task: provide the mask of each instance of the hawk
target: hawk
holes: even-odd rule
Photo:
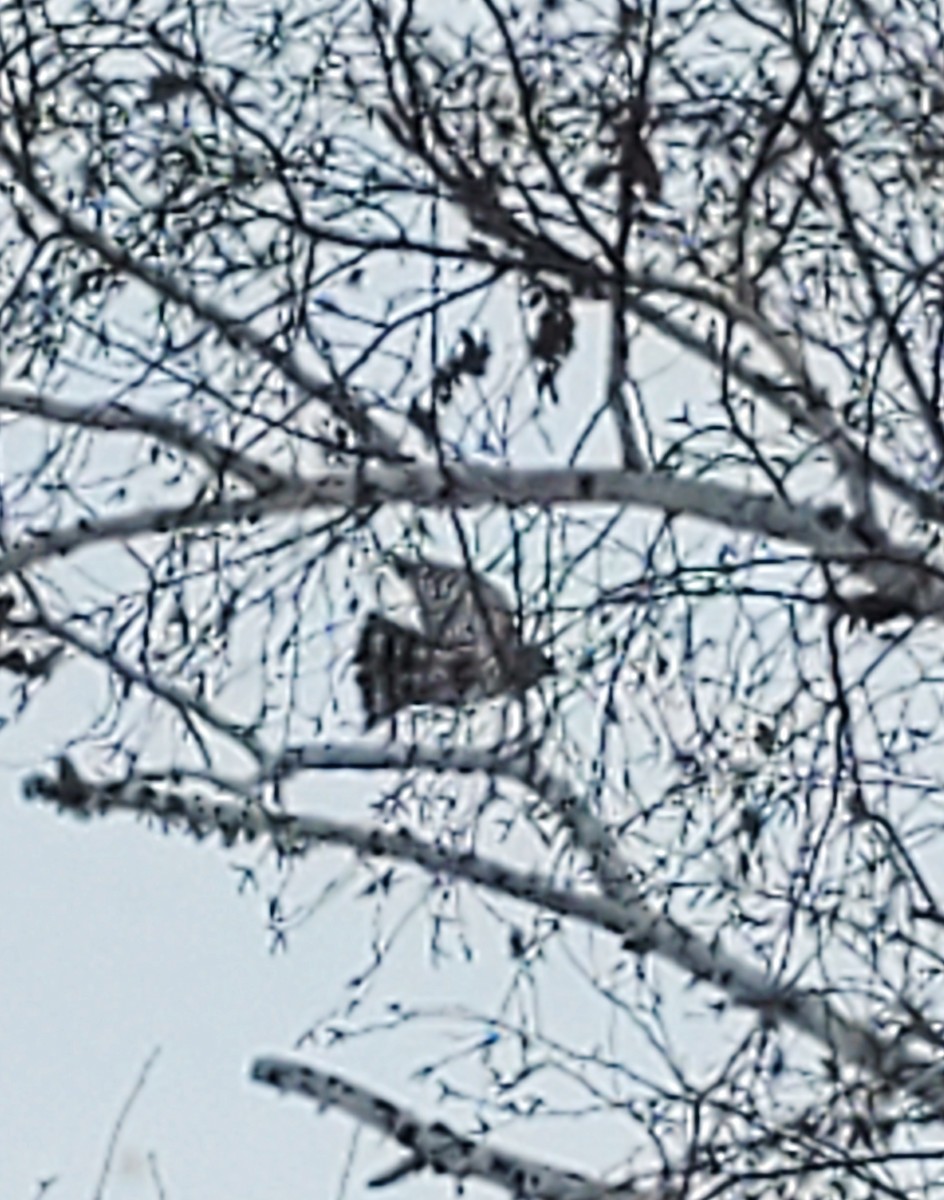
[[[420,631],[403,626],[375,612],[367,616],[356,651],[357,681],[362,694],[368,728],[402,708],[423,703],[456,707],[506,693],[520,696],[555,668],[538,644],[522,642],[515,627],[513,611],[504,593],[498,587],[463,567],[392,556],[391,564],[411,586],[419,606]]]

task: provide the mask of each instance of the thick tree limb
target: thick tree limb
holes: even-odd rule
[[[505,761],[498,772],[531,788],[575,829],[577,843],[585,852],[584,838],[596,840],[599,852],[588,851],[606,895],[595,896],[549,887],[536,872],[524,872],[474,853],[448,849],[420,840],[407,829],[388,831],[306,815],[294,815],[248,800],[243,803],[204,799],[201,795],[132,778],[101,785],[82,779],[68,758],[61,759],[58,778],[36,775],[24,781],[25,798],[47,800],[83,817],[123,810],[154,817],[163,825],[176,825],[199,839],[218,832],[225,845],[266,837],[281,856],[296,856],[319,844],[345,845],[362,855],[410,862],[431,874],[459,879],[588,923],[618,935],[627,951],[643,955],[651,952],[721,990],[737,1005],[755,1009],[769,1025],[787,1024],[819,1041],[837,1062],[866,1071],[890,1088],[925,1102],[938,1118],[944,1119],[944,1061],[929,1055],[926,1045],[905,1037],[883,1038],[870,1027],[846,1018],[819,994],[773,979],[727,952],[716,937],[709,942],[645,902],[627,867],[616,877],[618,854],[602,824],[595,833],[588,826],[595,818],[565,785],[535,768],[532,754],[518,761]],[[405,761],[439,770],[487,770],[500,759],[474,752],[441,754],[391,747],[375,752],[354,746],[294,750],[292,759],[325,768],[387,769]]]
[[[406,464],[365,465],[361,467],[333,469],[279,487],[266,494],[185,505],[147,508],[116,517],[93,518],[38,534],[0,556],[0,577],[48,558],[62,555],[92,544],[192,528],[211,528],[243,521],[254,522],[275,514],[325,507],[368,509],[382,503],[409,503],[417,506],[453,510],[488,505],[551,507],[619,504],[700,518],[723,527],[797,544],[822,561],[846,564],[885,600],[888,612],[939,617],[944,610],[944,571],[925,561],[921,553],[895,543],[858,533],[835,506],[788,505],[778,498],[717,483],[621,469],[523,469],[457,464],[444,468]]]
[[[427,1167],[457,1179],[478,1178],[502,1188],[516,1198],[540,1200],[665,1200],[679,1193],[669,1186],[643,1190],[626,1184],[609,1186],[578,1173],[566,1171],[509,1151],[496,1149],[479,1140],[457,1133],[441,1121],[427,1122],[400,1104],[395,1103],[362,1086],[294,1060],[266,1056],[253,1062],[249,1078],[284,1092],[291,1092],[315,1102],[321,1108],[336,1107],[362,1124],[376,1128],[411,1152],[407,1161],[371,1180],[369,1186],[380,1187]]]

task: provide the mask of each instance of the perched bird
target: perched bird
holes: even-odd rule
[[[506,693],[520,696],[555,668],[538,644],[522,642],[515,627],[513,611],[504,593],[493,584],[463,567],[394,557],[391,564],[410,585],[418,601],[421,631],[403,626],[375,612],[368,615],[356,650],[357,680],[363,699],[368,727],[410,705],[429,704],[456,707]]]
[[[422,631],[427,638],[441,645],[469,644],[488,636],[504,645],[517,639],[514,623],[514,613],[504,593],[496,586],[477,574],[472,575],[466,567],[412,559],[394,555],[389,560],[397,572],[411,586],[419,606]]]

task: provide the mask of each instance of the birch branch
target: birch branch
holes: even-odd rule
[[[300,856],[318,844],[343,845],[366,857],[386,857],[412,863],[432,875],[458,879],[584,922],[618,935],[625,950],[642,955],[650,952],[676,965],[697,980],[715,985],[735,1004],[756,1010],[768,1025],[786,1024],[819,1041],[839,1063],[864,1070],[891,1088],[924,1102],[938,1118],[944,1119],[944,1057],[931,1057],[916,1038],[884,1039],[869,1027],[846,1018],[819,994],[773,979],[726,951],[716,936],[709,942],[648,904],[625,874],[620,880],[612,876],[613,854],[606,855],[607,870],[600,873],[607,894],[594,896],[550,887],[537,872],[526,872],[470,852],[448,849],[425,842],[403,828],[393,832],[307,815],[294,815],[248,799],[242,803],[214,800],[131,777],[102,785],[83,780],[67,757],[60,759],[57,778],[36,774],[24,781],[24,798],[50,802],[82,817],[121,811],[154,817],[162,826],[177,826],[199,839],[218,832],[225,846],[266,838],[281,857]],[[562,784],[536,772],[528,779],[532,755],[519,762],[504,763],[503,772],[531,787],[565,816],[583,808],[577,797],[567,794]],[[323,769],[371,766],[371,752],[329,746],[320,760]],[[397,754],[382,750],[373,754],[373,766],[385,770],[396,763]],[[442,759],[441,770],[455,769],[463,754],[458,751]],[[465,762],[466,771],[485,769],[481,754]],[[320,761],[315,747],[304,756],[309,765]],[[427,761],[413,764],[436,768],[431,750]]]
[[[215,473],[221,475],[229,473],[261,492],[289,485],[290,479],[263,462],[256,461],[235,447],[224,446],[213,439],[170,418],[148,413],[111,401],[86,405],[65,404],[53,398],[11,387],[0,387],[0,410],[47,422],[109,432],[138,433],[199,458]]]
[[[609,1186],[576,1172],[566,1171],[509,1151],[498,1149],[454,1131],[442,1121],[428,1122],[408,1109],[364,1087],[300,1062],[284,1058],[264,1057],[253,1062],[249,1078],[285,1093],[294,1093],[316,1103],[320,1109],[337,1108],[362,1124],[375,1128],[410,1152],[405,1162],[368,1182],[370,1187],[383,1187],[425,1167],[457,1179],[478,1178],[505,1190],[517,1199],[551,1200],[666,1200],[679,1194],[677,1189],[668,1186],[644,1191],[629,1184]]]
[[[136,686],[166,704],[176,712],[193,736],[205,761],[209,764],[211,757],[196,723],[197,718],[211,729],[227,738],[246,753],[258,764],[268,764],[270,757],[261,740],[248,728],[227,718],[199,697],[120,657],[114,650],[80,633],[67,623],[57,620],[48,613],[37,591],[25,577],[20,576],[19,581],[36,613],[36,618],[29,627],[42,630],[57,640],[59,652],[68,647],[103,665],[121,679],[124,686]]]
[[[319,379],[304,367],[292,351],[277,348],[273,334],[261,332],[241,317],[228,311],[216,302],[198,294],[194,288],[180,282],[169,273],[142,261],[58,204],[37,179],[28,158],[20,154],[0,134],[0,158],[8,164],[15,176],[36,202],[69,238],[91,251],[115,272],[135,279],[207,324],[237,351],[251,351],[278,369],[307,396],[320,400],[346,425],[362,439],[361,450],[369,450],[383,457],[401,458],[397,441],[372,419],[366,405],[354,398],[340,384]]]
[[[641,474],[623,469],[518,468],[460,464],[437,466],[366,463],[359,467],[329,469],[258,495],[143,509],[115,517],[87,518],[74,525],[38,533],[0,556],[0,576],[92,544],[193,528],[212,528],[244,521],[253,522],[282,513],[337,507],[360,511],[380,504],[407,503],[420,507],[458,510],[493,504],[516,507],[633,505],[666,513],[700,518],[723,527],[800,545],[820,560],[847,564],[900,611],[917,616],[940,615],[944,608],[944,572],[904,545],[860,535],[835,506],[787,505],[778,498],[710,481],[691,480],[660,473]],[[929,508],[944,521],[944,502],[922,494]]]
[[[647,323],[719,368],[724,367],[791,418],[823,439],[843,468],[879,480],[914,507],[919,516],[929,516],[929,503],[940,521],[941,502],[914,488],[851,442],[809,377],[799,355],[761,317],[718,288],[665,278],[653,272],[625,272],[624,304]],[[387,459],[403,459],[396,440],[372,419],[365,404],[352,397],[340,383],[316,379],[291,352],[274,347],[271,335],[259,332],[245,321],[154,266],[142,262],[61,206],[39,182],[29,162],[0,135],[0,155],[40,207],[76,242],[91,250],[115,272],[131,276],[212,326],[235,350],[251,350],[276,367],[305,394],[321,400],[364,441],[361,448]],[[791,398],[784,383],[735,359],[725,364],[711,341],[644,299],[655,290],[689,298],[749,327],[784,368],[787,378],[806,400],[802,405]],[[564,274],[587,287],[585,263],[561,251]],[[594,279],[594,295],[612,295],[612,273],[597,265],[588,272]],[[460,192],[456,201],[468,208]]]
[[[432,168],[474,228],[481,228],[511,250],[514,267],[527,276],[538,265],[566,279],[577,297],[610,298],[616,308],[632,311],[644,322],[718,370],[725,370],[797,425],[822,440],[845,476],[854,475],[859,493],[864,482],[880,482],[911,504],[916,491],[884,462],[855,444],[827,402],[825,391],[814,383],[798,350],[755,309],[741,302],[729,289],[652,270],[633,271],[605,238],[578,216],[577,223],[590,237],[593,250],[575,255],[544,231],[531,230],[508,211],[484,177],[471,175],[463,159],[451,172],[418,132],[419,127],[405,119],[404,105],[391,87],[391,99],[400,113],[399,119],[383,109],[377,111],[392,136],[405,149],[418,155]],[[694,328],[694,324],[680,321],[651,300],[657,294],[689,300],[750,330],[764,350],[771,354],[782,373],[779,377],[747,364],[739,354],[725,361],[710,337]],[[626,453],[639,457],[622,397],[615,394],[612,362],[607,394]],[[455,148],[432,117],[425,127],[443,152],[455,160]],[[557,190],[573,208],[574,202],[566,188]],[[411,72],[415,87],[420,85],[416,69]],[[533,144],[540,153],[544,143],[540,138]],[[435,111],[430,104],[423,111]]]

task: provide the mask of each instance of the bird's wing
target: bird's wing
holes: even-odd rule
[[[416,631],[400,625],[377,613],[369,613],[365,622],[355,656],[356,678],[362,697],[368,729],[381,720],[392,716],[401,709],[419,704],[442,705],[456,707],[499,693],[504,688],[504,676],[494,656],[481,654],[479,646],[450,646],[434,644]]]

